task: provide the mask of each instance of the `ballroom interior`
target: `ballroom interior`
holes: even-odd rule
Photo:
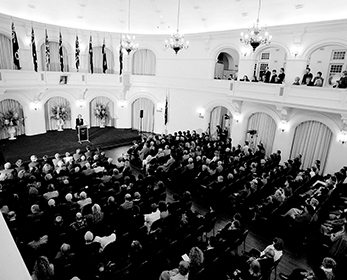
[[[19,0],[15,2],[7,0],[0,4],[0,113],[5,113],[10,107],[15,109],[23,120],[16,131],[16,136],[36,136],[57,129],[57,123],[49,116],[53,104],[63,104],[70,108],[69,120],[64,123],[63,129],[75,129],[74,121],[80,113],[91,128],[100,126],[100,120],[94,114],[96,104],[107,104],[108,117],[105,126],[123,129],[132,129],[155,134],[167,134],[186,130],[209,133],[214,138],[217,134],[217,124],[226,129],[233,145],[243,145],[246,140],[256,147],[260,142],[264,144],[267,156],[280,149],[283,161],[301,154],[303,159],[303,169],[311,167],[318,158],[321,162],[321,174],[332,174],[347,164],[347,89],[333,87],[347,68],[347,20],[346,16],[347,4],[346,0],[327,1],[305,0],[219,0],[215,1],[201,0],[85,0],[63,1]],[[284,82],[279,84],[240,81],[246,75],[250,80],[254,76],[259,77],[266,67],[279,71],[284,67],[285,75]],[[240,34],[249,32],[258,20],[267,40],[253,49]],[[302,78],[308,66],[314,78],[319,70],[324,80],[322,87],[292,84],[296,77]],[[14,252],[12,265],[18,269],[11,269],[18,277],[11,276],[5,279],[29,279],[24,268],[20,268],[19,256]],[[20,68],[13,63],[12,25],[15,29],[19,47],[18,51]],[[175,35],[185,35],[178,50],[173,48],[170,39]],[[10,135],[3,128],[0,132],[0,140],[6,140]],[[76,37],[79,44],[78,67],[76,63]],[[36,72],[33,55],[33,37],[36,50]],[[9,236],[1,240],[1,244],[12,244]],[[50,61],[47,65],[47,44],[50,50]],[[104,54],[107,61],[107,68],[103,68]],[[255,135],[249,134],[250,130],[257,130]]]

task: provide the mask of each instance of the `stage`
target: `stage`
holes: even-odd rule
[[[60,132],[58,131],[49,131],[43,134],[32,136],[28,136],[24,135],[18,136],[16,140],[10,140],[6,139],[0,140],[0,154],[3,153],[5,161],[14,164],[19,158],[26,162],[30,161],[30,156],[35,155],[41,158],[44,154],[52,158],[56,152],[63,154],[67,152],[73,153],[78,148],[85,150],[86,145],[90,145],[94,150],[98,145],[103,150],[111,149],[117,147],[131,144],[132,141],[141,139],[137,130],[127,129],[118,129],[111,127],[100,128],[98,127],[93,127],[89,129],[89,139],[91,143],[86,142],[78,143],[77,134],[75,130],[69,129]],[[3,164],[1,161],[0,166]]]

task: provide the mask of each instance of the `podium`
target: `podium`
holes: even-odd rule
[[[82,125],[77,127],[78,131],[78,141],[81,145],[82,143],[83,142],[89,142],[90,144],[89,137],[89,131],[87,125]]]

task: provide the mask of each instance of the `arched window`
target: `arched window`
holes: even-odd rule
[[[12,55],[12,51],[11,39],[8,37],[4,35],[0,34],[0,69],[14,69],[13,64]]]
[[[5,114],[10,110],[14,111],[13,112],[18,114],[18,118],[23,121],[19,121],[16,127],[16,136],[20,135],[25,134],[25,123],[24,117],[23,108],[19,102],[15,100],[11,99],[5,99],[0,102],[0,115]],[[5,139],[9,137],[9,135],[6,129],[0,129],[0,139]]]
[[[91,127],[96,126],[100,126],[101,124],[101,119],[96,117],[95,114],[96,105],[102,105],[106,108],[107,116],[105,124],[105,126],[113,126],[114,124],[114,102],[107,97],[103,96],[99,96],[95,98],[90,102],[90,125]]]
[[[98,47],[93,47],[93,69],[94,73],[103,73],[103,60],[102,47],[100,46],[96,46]],[[115,64],[114,60],[114,56],[112,51],[107,48],[105,48],[107,64],[107,67],[106,74],[114,74],[114,64]]]
[[[150,100],[146,98],[140,98],[135,100],[132,104],[132,128],[135,129],[139,130],[141,132],[153,132],[154,130],[154,111],[155,107],[154,103]]]
[[[146,49],[143,49],[136,51],[133,56],[133,61],[132,74],[137,75],[155,75],[156,73],[156,57],[154,53],[150,50]]]
[[[56,119],[52,118],[52,108],[58,106],[61,108],[63,107],[65,108],[69,108],[70,110],[70,115],[68,119],[64,122],[63,128],[71,128],[71,107],[69,102],[66,98],[56,96],[51,98],[45,103],[44,108],[45,116],[46,130],[55,130],[58,128],[57,123],[58,122]]]
[[[41,44],[41,54],[42,70],[45,71],[60,71],[60,62],[59,47],[59,43],[50,41],[49,43],[50,53],[50,62],[48,70],[46,69],[45,62],[45,53],[46,55],[45,48],[45,44]],[[65,47],[63,45],[63,56],[64,72],[69,72],[68,53]]]
[[[222,106],[218,106],[213,108],[210,115],[210,136],[215,139],[218,135],[217,134],[217,125],[218,125],[223,129],[227,129],[228,131],[228,137],[230,134],[230,125],[232,122],[232,116],[229,110],[226,108]]]
[[[265,113],[254,113],[249,117],[248,122],[247,131],[245,139],[249,142],[249,146],[252,148],[256,148],[256,147],[260,142],[263,143],[264,147],[266,151],[266,155],[271,155],[272,151],[276,129],[276,124],[272,117]],[[256,133],[248,133],[253,130]]]
[[[295,129],[294,137],[290,154],[290,158],[293,158],[300,154],[302,155],[302,162],[301,169],[305,169],[312,166],[316,160],[321,160],[321,172],[323,173],[330,146],[331,140],[333,135],[331,131],[327,126],[320,122],[316,121],[305,121],[298,125]]]

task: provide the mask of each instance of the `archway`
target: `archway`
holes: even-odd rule
[[[61,71],[60,65],[59,44],[58,42],[50,41],[49,42],[50,62],[48,66],[48,69],[46,69],[46,49],[45,44],[41,44],[41,54],[42,70],[45,71]],[[64,72],[69,72],[69,61],[68,52],[64,45],[63,47],[62,45],[63,55],[63,65]]]
[[[132,104],[132,128],[135,129],[139,130],[141,132],[151,132],[151,134],[154,130],[154,120],[155,106],[153,102],[149,99],[145,98],[137,98]]]
[[[105,108],[106,113],[107,117],[105,119],[105,126],[114,126],[115,121],[114,118],[115,113],[114,110],[114,102],[107,97],[103,96],[99,96],[91,100],[90,105],[90,111],[89,109],[90,115],[90,125],[91,127],[100,126],[101,124],[101,120],[98,116],[97,118],[96,110],[101,107]]]
[[[137,75],[149,75],[153,76],[156,75],[156,57],[153,51],[152,51],[148,49],[142,49],[137,51],[136,51],[133,56],[132,69],[132,74]]]
[[[237,51],[230,48],[223,50],[219,53],[217,57],[217,61],[215,65],[215,70],[214,75],[215,79],[227,79],[231,76],[237,76],[239,59],[239,55]]]
[[[101,119],[97,116],[96,111],[100,106],[104,108],[105,108],[107,116],[105,120],[105,126],[114,126],[114,104],[112,100],[107,97],[103,96],[98,96],[93,99],[89,104],[89,106],[90,126],[100,126],[101,124]]]
[[[301,169],[305,169],[310,167],[314,164],[315,160],[320,160],[321,164],[321,173],[323,174],[324,169],[327,158],[329,152],[331,141],[333,134],[329,127],[322,123],[317,121],[306,121],[299,124],[295,129],[290,155],[290,158],[293,158],[300,154],[302,155],[302,162]]]
[[[0,69],[14,69],[14,64],[12,60],[12,46],[11,39],[8,37],[2,34],[0,34],[0,43],[1,47],[0,60]]]
[[[218,124],[223,131],[227,131],[227,136],[229,137],[231,133],[232,114],[231,113],[226,107],[222,106],[216,106],[211,110],[210,117],[209,127],[210,131],[210,137],[215,138],[216,138],[221,135],[218,135],[217,126]]]
[[[270,155],[272,152],[273,146],[276,130],[276,123],[272,117],[266,113],[262,113],[258,112],[251,115],[248,120],[247,130],[245,138],[249,143],[250,148],[255,149],[260,142],[262,143],[266,151],[266,155]]]
[[[51,98],[45,103],[44,108],[44,109],[46,128],[47,131],[51,130],[55,130],[59,128],[58,127],[59,118],[62,118],[64,122],[63,127],[64,128],[71,128],[71,108],[70,104],[68,100],[62,97],[57,96]]]
[[[315,77],[317,72],[321,72],[323,80],[323,86],[332,87],[340,78],[343,70],[345,70],[347,66],[347,48],[340,45],[331,44],[329,45],[321,46],[312,52],[309,57],[309,68]]]
[[[25,134],[25,128],[24,117],[23,108],[21,104],[17,101],[12,99],[5,99],[0,102],[0,115],[1,119],[8,119],[6,120],[10,122],[9,117],[14,117],[16,123],[12,124],[15,126],[16,131],[15,135],[20,135]],[[7,129],[1,129],[0,132],[0,139],[5,139],[9,137],[9,135],[7,131]]]

